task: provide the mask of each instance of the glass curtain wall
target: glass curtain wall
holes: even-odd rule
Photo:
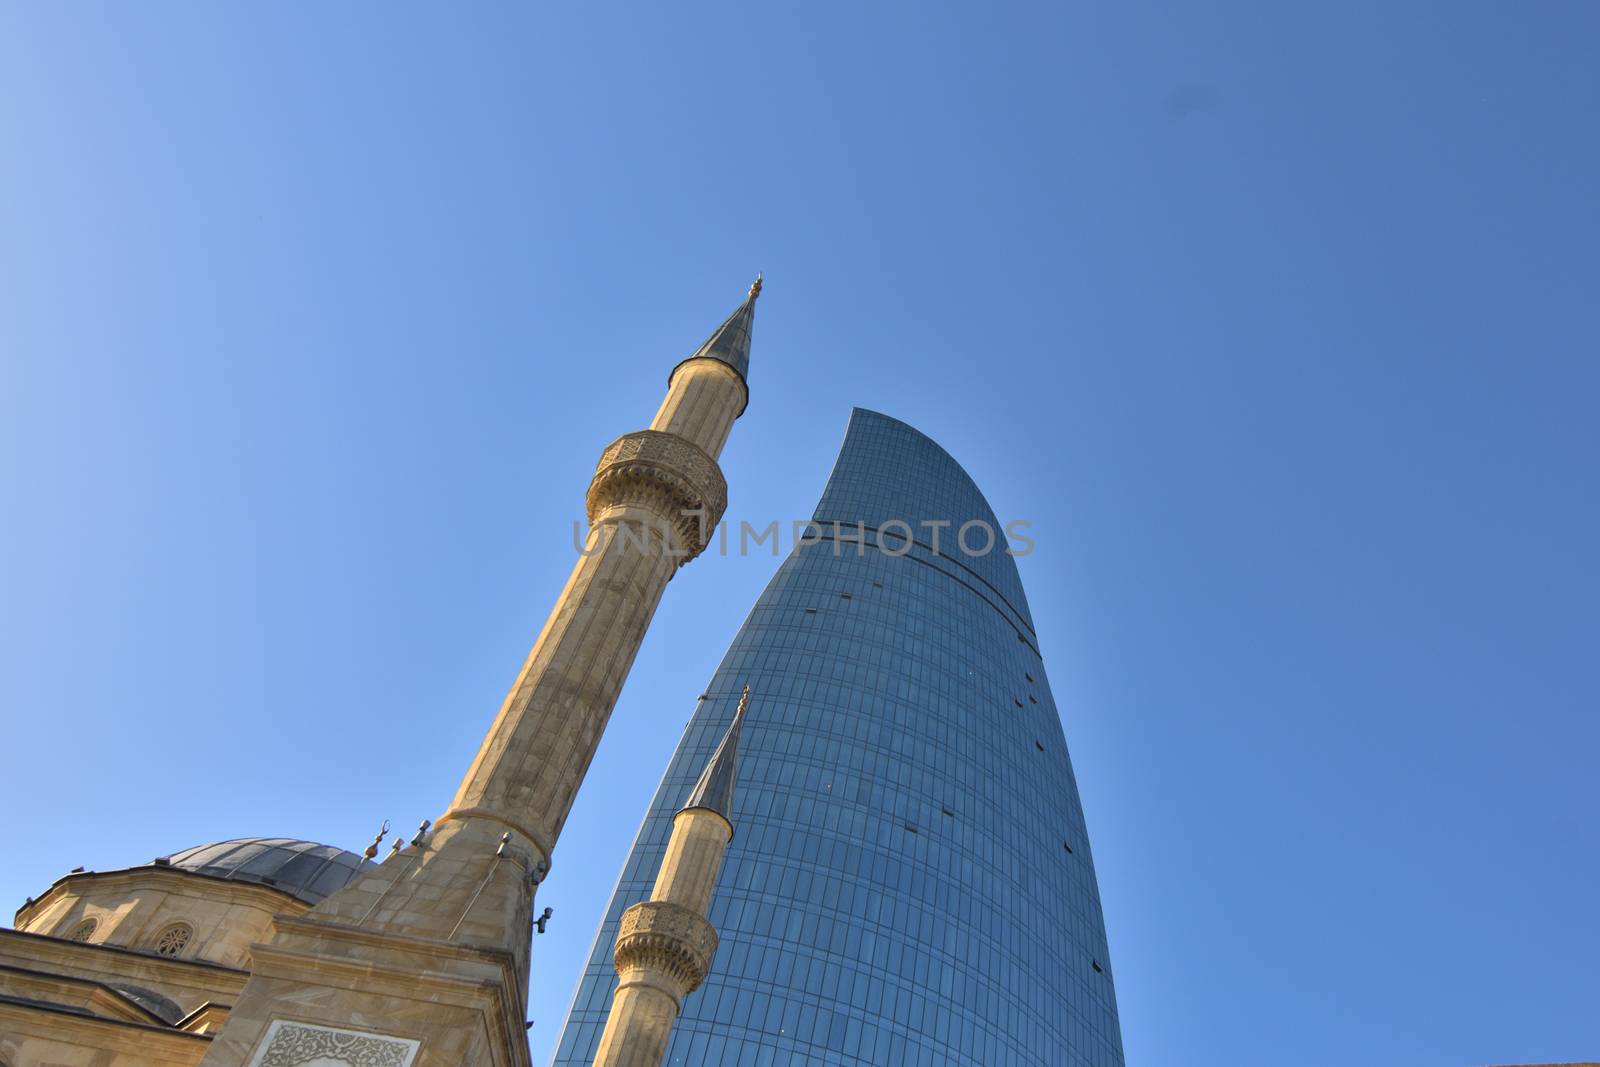
[[[666,1060],[673,1065],[911,1065],[1122,1067],[1123,1059],[1110,964],[1093,864],[1070,758],[1005,530],[964,470],[932,440],[898,420],[857,408],[808,537],[789,554],[755,605],[700,700],[638,833],[574,997],[554,1064],[573,1067],[591,1062],[616,981],[611,955],[619,914],[649,893],[676,813],[732,717],[741,688],[749,683],[753,696],[741,737],[731,843],[709,915],[722,940],[707,981],[685,1001]]]

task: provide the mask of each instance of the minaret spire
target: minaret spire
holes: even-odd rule
[[[735,781],[737,749],[740,731],[749,700],[750,688],[746,685],[737,706],[733,719],[714,753],[691,792],[682,809],[701,808],[715,812],[730,820]]]
[[[746,685],[727,730],[686,801],[674,817],[671,834],[650,898],[627,909],[620,918],[613,958],[620,978],[593,1063],[595,1067],[661,1067],[683,998],[696,989],[708,974],[719,940],[706,915],[726,848],[733,835],[731,812],[738,740],[751,692]]]
[[[743,385],[748,374],[755,305],[763,287],[763,277],[759,273],[749,288],[746,298],[720,326],[688,357],[675,366],[669,381],[687,364],[696,359],[710,359],[719,361],[734,370]]]

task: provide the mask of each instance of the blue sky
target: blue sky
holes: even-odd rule
[[[1130,1064],[1362,1064],[1461,1065],[1591,1058],[1600,1050],[1596,678],[1600,329],[1595,325],[1600,7],[1539,4],[707,5],[308,6],[270,14],[241,6],[9,4],[0,8],[0,704],[7,745],[1,800],[13,815],[0,899],[12,908],[72,867],[114,868],[218,837],[289,834],[360,848],[385,817],[407,827],[445,807],[570,566],[585,484],[601,447],[651,418],[668,372],[765,272],[748,407],[723,457],[736,519],[803,517],[815,502],[853,403],[887,412],[931,434],[969,468],[1002,518],[1033,521],[1038,549],[1021,564],[1091,823]],[[625,851],[695,699],[776,561],[758,556],[697,561],[671,584],[539,896],[555,917],[534,948],[534,1062],[544,1062]]]

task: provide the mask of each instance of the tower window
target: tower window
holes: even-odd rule
[[[1023,708],[1024,706],[1023,702],[1020,699],[1014,698],[1015,705],[1019,708]]]
[[[168,926],[159,933],[154,944],[154,950],[159,955],[167,957],[176,957],[180,955],[191,940],[193,932],[191,927],[183,923],[176,923]]]
[[[1063,842],[1063,846],[1065,850],[1068,854],[1072,854],[1073,850],[1068,842]]]
[[[76,942],[88,942],[97,929],[98,924],[96,920],[90,919],[79,923],[66,935],[68,940]]]
[[[1093,969],[1097,973],[1103,973],[1103,969],[1097,960],[1091,960]]]
[[[1036,739],[1035,744],[1037,749],[1041,752],[1045,751],[1045,748],[1041,741],[1037,740]]]
[[[1033,683],[1035,680],[1030,673],[1025,672],[1025,678],[1029,683]]]

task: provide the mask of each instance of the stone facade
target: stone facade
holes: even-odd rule
[[[204,878],[184,872],[154,866],[102,873],[88,872],[66,876],[37,901],[25,905],[16,916],[16,930],[67,938],[90,923],[89,943],[156,952],[162,934],[185,929],[190,933],[173,957],[200,959],[234,968],[248,967],[251,945],[265,937],[276,913],[299,914],[309,909],[309,905],[284,892],[262,886]]]
[[[304,912],[309,906],[289,894],[261,886],[235,884],[173,870],[152,867],[102,873],[86,872],[67,876],[18,912],[15,931],[0,931],[0,1062],[12,1067],[126,1067],[198,1063],[248,978],[249,945],[269,928],[274,913]],[[176,928],[190,931],[180,947],[160,935]]]

